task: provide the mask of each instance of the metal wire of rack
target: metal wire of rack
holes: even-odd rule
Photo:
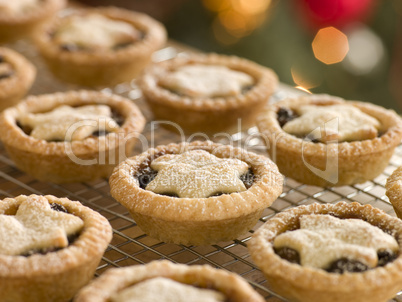
[[[395,216],[393,209],[386,196],[384,185],[387,178],[398,166],[402,165],[402,146],[398,147],[388,166],[382,174],[373,180],[359,185],[329,188],[324,188],[304,185],[288,178],[285,182],[283,192],[273,205],[265,210],[261,218],[255,227],[246,234],[232,241],[209,246],[189,246],[170,244],[161,242],[146,235],[135,223],[125,208],[118,203],[110,196],[108,181],[103,179],[87,183],[79,183],[59,185],[41,182],[18,170],[6,154],[4,149],[0,144],[0,197],[13,197],[22,194],[48,194],[77,200],[100,213],[108,219],[113,228],[113,239],[105,253],[95,275],[99,275],[109,268],[148,263],[153,260],[166,259],[176,263],[193,264],[208,264],[218,268],[234,272],[245,278],[268,302],[286,301],[270,290],[262,273],[252,261],[247,249],[247,243],[256,229],[277,213],[295,206],[309,204],[314,202],[325,203],[335,203],[342,200],[348,202],[357,201],[363,204],[370,204],[385,211],[390,215]],[[181,141],[183,138],[162,128],[155,128],[151,121],[152,116],[141,99],[141,94],[134,81],[111,88],[106,88],[102,90],[116,93],[132,99],[142,110],[149,121],[144,131],[145,138],[154,139],[157,144],[163,144]],[[36,66],[38,70],[38,76],[31,93],[36,94],[48,93],[80,88],[59,82],[50,74],[32,46],[27,41],[21,41],[9,46],[28,57]],[[184,54],[186,50],[174,43],[155,54],[155,61],[165,60],[175,56]],[[250,141],[248,146],[259,153],[264,153],[264,148],[259,140]],[[232,135],[233,140],[241,144],[245,135],[253,135],[257,129],[250,129],[247,133]],[[293,92],[281,86],[273,98],[280,99]],[[134,152],[141,152],[146,146],[139,145]],[[402,294],[391,301],[402,301]]]

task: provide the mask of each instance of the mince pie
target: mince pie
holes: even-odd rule
[[[81,182],[109,176],[116,165],[130,154],[137,138],[144,126],[145,120],[138,108],[130,101],[121,97],[93,91],[72,91],[64,93],[60,93],[30,97],[16,106],[6,110],[0,115],[1,139],[10,157],[20,169],[40,180],[58,183],[69,182]]]
[[[47,302],[68,301],[75,295],[77,291],[91,280],[99,262],[112,237],[112,228],[106,219],[98,213],[80,204],[65,198],[57,198],[53,196],[42,196],[36,195],[26,196],[22,195],[15,198],[7,198],[1,201],[0,208],[0,276],[1,301],[12,302]]]
[[[30,35],[42,24],[54,16],[54,14],[65,6],[66,2],[65,0],[14,0],[12,1],[1,1],[0,6],[0,42],[4,43],[13,41]]]
[[[396,146],[400,143],[402,136],[402,119],[393,111],[371,104],[353,101],[346,101],[340,98],[323,95],[313,95],[288,99],[269,105],[265,111],[259,116],[257,124],[262,135],[267,144],[271,157],[284,175],[306,184],[321,186],[339,186],[360,183],[373,179],[383,171],[393,153]]]
[[[386,195],[388,196],[389,200],[391,203],[397,216],[402,219],[402,166],[396,169],[387,180],[385,187],[386,187]]]
[[[166,32],[162,24],[144,14],[114,7],[80,9],[64,16],[60,16],[45,25],[34,36],[35,43],[53,73],[61,80],[87,86],[107,86],[129,81],[138,75],[151,60],[152,53],[164,45],[166,38]]]
[[[256,116],[268,101],[277,86],[277,77],[272,70],[258,65],[250,61],[236,57],[213,54],[207,55],[191,55],[184,57],[177,57],[171,60],[155,64],[146,70],[140,81],[140,85],[145,98],[153,112],[156,119],[169,122],[163,124],[171,129],[179,127],[187,133],[201,132],[209,134],[220,132],[235,132],[254,125]]]
[[[291,301],[310,302],[318,302],[325,301],[332,302],[339,301],[386,302],[397,294],[401,290],[402,278],[402,221],[368,205],[363,206],[356,202],[350,203],[341,202],[336,204],[314,204],[293,208],[276,215],[257,230],[248,244],[251,256],[256,264],[264,273],[272,289],[279,294]]]
[[[24,57],[18,53],[8,48],[0,47],[0,112],[6,108],[14,105],[19,102],[31,87],[34,81],[36,74],[36,68]]]
[[[140,265],[122,268],[110,269],[97,279],[81,290],[73,302],[127,302],[131,301],[142,302],[157,301],[162,302],[166,301],[185,302],[189,301],[194,302],[263,302],[264,300],[244,279],[232,273],[222,270],[213,268],[207,265],[199,265],[189,266],[181,264],[174,264],[166,260],[154,261],[146,265]]]
[[[110,178],[111,193],[114,198],[129,210],[135,221],[144,232],[162,241],[183,244],[203,245],[232,240],[251,229],[256,223],[264,209],[272,204],[282,191],[283,178],[275,165],[267,158],[238,148],[217,144],[207,141],[160,146],[126,160],[117,167]]]

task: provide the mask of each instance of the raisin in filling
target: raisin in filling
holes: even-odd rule
[[[111,117],[118,125],[120,127],[123,125],[125,120],[123,116],[118,112],[112,108],[111,107],[112,113]],[[109,134],[111,132],[104,130],[97,130],[92,133],[92,136],[97,137],[105,136]]]
[[[249,92],[254,86],[255,85],[247,85],[249,86],[242,87],[241,92],[243,94],[245,94]]]
[[[277,113],[277,118],[278,122],[280,125],[280,127],[282,127],[289,122],[298,117],[299,117],[292,109],[283,107],[280,107]],[[317,139],[308,135],[304,137],[302,137],[296,136],[303,139],[305,139],[314,143],[318,143],[321,142]]]
[[[138,179],[139,184],[140,188],[144,189],[145,191],[146,186],[155,178],[158,172],[154,170],[150,167],[151,162],[151,158],[147,158],[144,162],[141,163],[138,169],[133,176]],[[166,154],[166,152],[162,151],[153,155],[153,159],[155,159],[161,156]]]
[[[52,210],[65,213],[68,213],[67,209],[62,205],[57,203],[51,203],[50,206]]]
[[[353,259],[341,258],[331,263],[325,270],[330,273],[335,273],[342,274],[346,272],[363,272],[371,269],[363,263]],[[277,248],[279,249],[274,248],[275,253],[282,258],[292,263],[299,264],[300,266],[300,258],[299,253],[295,250],[287,247]],[[378,258],[378,267],[384,266],[389,263],[395,260],[398,255],[389,250],[381,250],[377,252]]]
[[[298,117],[298,115],[292,110],[290,108],[280,107],[277,113],[277,118],[280,125],[282,127],[287,123],[294,119]]]
[[[28,251],[20,256],[28,257],[37,254],[45,255],[52,252],[55,252],[62,249],[63,248],[53,247],[49,247],[47,248],[39,249],[35,249]],[[56,203],[51,203],[50,206],[52,210],[60,212],[68,213],[68,211],[63,205]],[[81,234],[78,233],[70,235],[67,237],[68,241],[68,245],[69,245],[73,244],[79,237],[80,235]]]
[[[32,130],[32,128],[28,126],[24,126],[18,121],[16,121],[16,125],[27,135],[29,136],[31,134]]]
[[[151,159],[148,159],[142,163],[139,168],[133,176],[138,179],[139,184],[140,188],[145,189],[148,184],[155,178],[158,172],[154,170],[150,167]],[[255,180],[255,175],[250,167],[247,172],[240,176],[240,180],[244,183],[245,187],[248,189],[252,186]],[[160,195],[163,195],[173,197],[178,197],[178,195],[174,193],[170,192],[164,193]],[[213,194],[208,197],[215,197],[220,196],[228,193],[218,192]],[[162,151],[162,152],[155,154],[153,160],[160,156],[167,154]]]

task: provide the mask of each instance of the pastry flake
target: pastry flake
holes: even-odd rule
[[[28,113],[20,117],[19,120],[22,126],[27,126],[33,129],[29,135],[37,139],[42,139],[48,141],[54,140],[69,141],[83,140],[96,131],[102,132],[116,132],[120,126],[111,118],[111,110],[109,106],[105,105],[92,105],[82,106],[75,108],[66,105],[62,105],[47,113]]]
[[[341,219],[328,215],[305,215],[300,217],[300,229],[283,233],[276,237],[274,241],[274,247],[277,248],[287,247],[296,250],[300,256],[300,265],[325,269],[332,263],[337,260],[342,259],[356,260],[365,264],[372,268],[377,266],[378,261],[377,252],[380,250],[391,250],[394,252],[398,251],[398,244],[394,237],[384,232],[380,229],[360,219]]]
[[[237,159],[219,158],[208,152],[203,150],[194,150],[176,155],[166,155],[156,158],[151,164],[151,168],[159,172],[156,176],[146,187],[146,189],[160,194],[167,193],[175,193],[181,198],[205,198],[217,193],[229,193],[246,191],[246,187],[239,177],[248,171],[248,165],[244,162]]]
[[[189,301],[194,302],[224,302],[226,299],[222,293],[209,289],[198,288],[190,285],[180,283],[170,279],[162,277],[158,277],[143,281],[125,289],[112,296],[111,302],[127,302],[131,301],[142,302],[157,302],[161,301],[170,302],[185,302]]]
[[[312,138],[322,142],[333,141],[354,141],[372,139],[378,136],[378,130],[381,126],[378,120],[363,112],[356,107],[344,104],[337,105],[322,106],[312,105],[304,105],[297,109],[300,116],[288,122],[283,126],[283,130],[291,134],[298,136],[304,136],[308,135]]]
[[[5,255],[21,255],[31,250],[39,250],[50,247],[61,248],[68,246],[68,236],[78,233],[83,227],[84,223],[82,219],[74,215],[52,210],[48,201],[45,197],[37,196],[31,196],[21,203],[15,215],[0,215],[0,254]]]
[[[232,96],[240,94],[243,88],[254,84],[254,79],[249,75],[243,72],[233,70],[225,66],[211,65],[192,64],[190,65],[185,65],[178,68],[174,71],[168,74],[160,80],[160,84],[165,87],[180,94],[192,97],[219,97]]]
[[[54,37],[55,43],[68,46],[72,45],[78,48],[87,49],[112,49],[119,45],[132,43],[140,39],[141,34],[129,23],[108,18],[99,14],[94,13],[83,16],[79,15],[73,16],[65,22],[65,24],[58,29]]]

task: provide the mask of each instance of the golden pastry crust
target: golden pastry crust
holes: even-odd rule
[[[200,55],[196,54],[185,57],[177,57],[171,60],[155,64],[146,70],[139,83],[145,98],[152,110],[156,119],[175,123],[188,133],[200,132],[210,134],[226,131],[231,132],[239,131],[237,122],[241,119],[241,128],[246,129],[255,124],[255,120],[257,115],[268,101],[276,88],[278,81],[276,74],[271,70],[250,61],[233,56],[225,56],[216,54]],[[233,96],[212,98],[204,97],[193,98],[181,96],[162,87],[158,82],[170,71],[187,64],[201,64],[223,66],[250,75],[255,82],[252,88],[247,92]]]
[[[0,42],[10,42],[19,39],[23,37],[32,35],[35,30],[44,23],[48,21],[58,11],[63,8],[66,4],[66,0],[41,0],[36,8],[20,14],[8,14],[4,12],[2,14],[0,11]]]
[[[321,269],[310,268],[288,262],[275,253],[273,247],[273,241],[276,236],[288,230],[297,228],[299,217],[308,214],[334,214],[342,218],[358,218],[366,221],[393,235],[398,242],[400,251],[402,247],[402,221],[368,205],[363,206],[356,202],[350,203],[341,202],[336,204],[319,204],[315,203],[307,206],[301,206],[282,212],[266,222],[262,227],[257,230],[247,245],[253,260],[265,275],[272,289],[279,294],[291,301],[308,302],[319,302],[323,301],[330,302],[342,301],[347,302],[386,302],[399,292],[402,280],[402,253],[392,262],[382,267],[378,267],[361,273],[348,273],[340,274],[327,272]]]
[[[80,217],[84,222],[84,228],[77,240],[66,248],[43,255],[38,253],[28,257],[0,255],[0,283],[1,301],[8,302],[48,302],[67,301],[73,297],[77,291],[91,280],[99,262],[112,237],[112,228],[106,219],[98,213],[80,204],[65,198],[59,198],[48,195],[44,196],[49,202],[63,205],[69,213]],[[0,205],[0,214],[13,215],[24,200],[41,197],[36,195],[26,196],[22,195],[15,198],[5,198]]]
[[[373,179],[381,173],[388,164],[396,146],[400,143],[402,136],[402,120],[395,112],[372,104],[354,101],[346,101],[340,98],[324,95],[313,95],[287,99],[271,105],[259,116],[257,124],[262,136],[268,147],[269,154],[284,175],[306,184],[321,186],[339,186],[360,183]],[[382,135],[373,139],[360,141],[344,142],[333,144],[313,143],[287,133],[280,127],[277,117],[278,108],[296,108],[300,106],[309,104],[320,105],[348,104],[377,119],[381,124]]]
[[[36,74],[36,69],[32,63],[31,63],[24,57],[18,53],[8,48],[0,47],[0,57],[2,57],[4,61],[11,65],[14,72],[14,74],[7,78],[0,79],[0,111],[2,111],[6,108],[14,105],[19,102],[31,87],[34,81]]]
[[[0,134],[0,139],[3,143],[10,157],[14,161],[18,168],[40,180],[57,183],[72,182],[83,182],[109,176],[116,165],[131,153],[133,147],[145,124],[145,120],[137,106],[127,99],[114,95],[110,95],[100,92],[83,90],[28,97],[25,101],[20,103],[16,106],[5,110],[0,117],[0,127],[3,129]],[[93,104],[106,104],[124,118],[124,122],[117,132],[113,132],[99,137],[89,137],[81,141],[65,142],[52,142],[36,139],[28,135],[17,125],[18,117],[27,113],[46,112],[62,105],[80,106]]]
[[[203,245],[232,240],[251,229],[259,219],[264,209],[272,204],[282,191],[283,178],[274,163],[267,158],[238,148],[217,144],[208,141],[177,144],[172,144],[151,149],[137,156],[128,159],[120,164],[115,170],[109,180],[111,188],[111,194],[120,203],[127,208],[140,228],[149,235],[163,241],[181,244]],[[138,180],[134,175],[142,163],[163,152],[170,154],[177,154],[196,149],[206,150],[221,158],[235,158],[243,161],[250,165],[256,178],[252,186],[246,191],[206,198],[176,198],[158,194],[140,188]]]
[[[166,41],[166,31],[162,24],[144,14],[114,7],[103,7],[103,8],[78,9],[71,14],[64,17],[57,17],[37,31],[33,38],[36,45],[53,73],[62,80],[73,83],[89,86],[97,86],[112,85],[131,80],[138,75],[151,60],[152,53],[164,45]],[[58,44],[52,41],[51,33],[55,32],[64,21],[68,18],[75,15],[80,15],[84,16],[88,14],[99,14],[111,19],[123,21],[130,24],[135,28],[141,31],[144,35],[143,39],[123,48],[117,50],[103,51],[63,51]]]
[[[389,200],[391,203],[397,216],[402,219],[402,166],[396,169],[387,180],[386,185],[385,183],[386,192],[387,197],[388,195]]]
[[[223,293],[229,301],[238,302],[261,302],[265,300],[256,292],[252,288],[246,281],[234,274],[223,270],[215,269],[206,265],[199,265],[189,266],[181,264],[174,264],[166,260],[154,261],[146,265],[140,265],[122,268],[110,269],[89,285],[82,289],[76,297],[74,302],[106,302],[115,293],[128,287],[151,278],[162,277],[168,278],[181,283],[188,284],[193,284],[201,288],[205,287]]]

